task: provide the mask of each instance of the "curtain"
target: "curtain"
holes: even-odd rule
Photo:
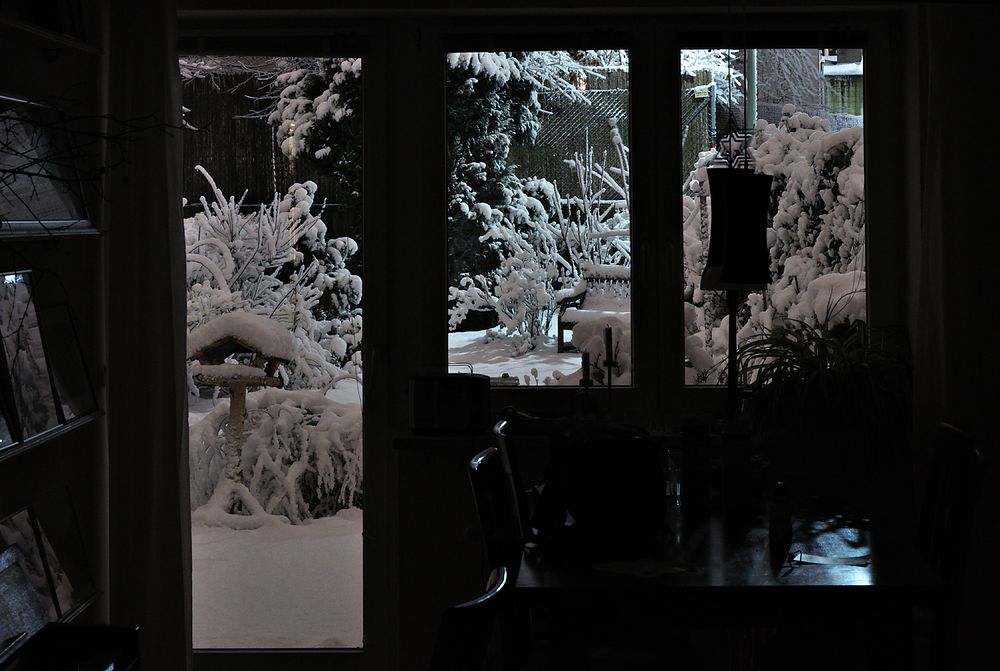
[[[112,137],[106,183],[106,234],[108,305],[108,423],[110,486],[110,602],[112,623],[140,627],[143,670],[181,671],[191,668],[190,551],[185,384],[186,345],[182,216],[180,198],[180,89],[176,51],[176,9],[173,0],[109,0],[109,132]]]
[[[958,668],[969,666],[981,653],[991,653],[995,618],[979,618],[978,613],[996,612],[995,560],[1000,552],[1000,478],[996,466],[1000,458],[1000,434],[998,430],[1000,362],[997,312],[1000,308],[994,271],[998,266],[1000,217],[995,188],[1000,182],[997,154],[994,69],[995,31],[1000,15],[996,6],[938,4],[922,6],[920,18],[921,75],[923,111],[921,153],[920,274],[914,286],[917,308],[911,317],[915,362],[914,411],[918,486],[924,483],[934,427],[945,420],[977,436],[978,444],[993,467],[988,468],[969,554],[955,559],[969,562],[961,629],[963,636]]]

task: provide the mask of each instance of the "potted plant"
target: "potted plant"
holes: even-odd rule
[[[772,479],[789,481],[810,492],[847,499],[862,504],[868,499],[875,476],[894,460],[896,448],[907,443],[911,370],[908,361],[884,341],[873,343],[868,325],[863,321],[812,324],[791,320],[746,339],[740,349],[739,373],[750,394],[746,408],[753,433],[769,463]]]

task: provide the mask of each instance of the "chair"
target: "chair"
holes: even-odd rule
[[[964,582],[965,560],[971,536],[974,515],[981,491],[985,461],[975,446],[974,437],[947,423],[940,423],[933,446],[928,482],[923,495],[919,521],[918,547],[924,557],[953,590],[960,590]]]
[[[643,430],[627,425],[589,422],[580,424],[567,431],[553,447],[545,476],[545,487],[536,507],[533,522],[551,551],[564,551],[577,558],[602,559],[628,559],[654,552],[667,537],[666,522],[667,503],[666,486],[658,446]],[[564,524],[569,518],[573,521],[569,527]]]
[[[482,671],[486,660],[489,644],[492,637],[497,617],[510,590],[511,584],[506,566],[499,566],[491,571],[485,593],[476,599],[450,607],[443,614],[430,665],[429,671]]]
[[[507,566],[512,581],[516,581],[523,550],[523,541],[520,518],[510,477],[503,464],[499,450],[495,447],[489,447],[475,456],[470,463],[470,477],[477,513],[480,523],[487,563],[490,567]]]
[[[470,462],[469,471],[477,513],[480,523],[487,565],[493,567],[506,565],[508,578],[512,583],[516,583],[522,559],[524,544],[514,490],[509,473],[504,467],[500,451],[495,447],[489,447],[475,456]],[[504,668],[513,669],[525,658],[530,637],[530,618],[527,612],[520,610],[511,602],[500,611],[500,641]]]
[[[520,521],[522,540],[527,541],[533,540],[535,534],[531,524],[531,516],[538,493],[532,485],[525,486],[525,472],[520,453],[520,439],[533,440],[547,438],[550,444],[566,433],[571,421],[563,416],[545,417],[531,414],[508,407],[505,411],[505,417],[494,426],[494,431],[503,464],[512,484],[518,516]],[[539,479],[541,475],[540,469],[538,475]]]
[[[536,531],[547,537],[549,551],[556,549],[552,545],[562,533],[567,511],[576,521],[585,522],[573,531],[579,531],[586,527],[595,532],[594,543],[613,553],[649,550],[645,547],[627,548],[635,540],[640,539],[651,529],[661,530],[665,508],[665,486],[658,447],[645,431],[637,427],[593,419],[531,414],[508,407],[504,418],[493,427],[502,462],[512,486],[523,541],[540,541]],[[525,472],[535,472],[534,482],[542,481],[544,488],[524,485]],[[535,456],[535,468],[525,469],[520,456]],[[530,442],[543,449],[529,452],[520,448]]]
[[[982,489],[985,460],[975,446],[974,437],[947,423],[941,423],[937,430],[932,451],[929,476],[922,499],[918,528],[918,549],[928,563],[945,582],[943,598],[934,604],[929,612],[918,608],[915,614],[918,639],[929,640],[933,668],[952,668],[958,637],[958,618],[975,513]]]

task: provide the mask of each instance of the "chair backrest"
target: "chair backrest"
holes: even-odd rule
[[[621,424],[597,423],[581,423],[563,435],[561,444],[554,445],[545,478],[545,486],[538,503],[533,522],[542,532],[542,543],[551,542],[561,543],[560,534],[570,546],[566,550],[593,557],[624,558],[652,551],[663,538],[667,506],[666,487],[658,446],[642,429]]]
[[[523,539],[513,486],[510,477],[504,467],[499,450],[495,447],[489,447],[475,456],[470,462],[469,471],[477,513],[481,528],[488,566],[507,566],[512,577],[516,579],[523,551]]]
[[[930,473],[922,501],[918,541],[921,552],[933,568],[955,589],[962,585],[975,511],[981,493],[984,459],[975,446],[975,438],[946,423],[942,423],[938,428],[933,447]]]
[[[449,607],[443,614],[430,665],[430,671],[482,671],[498,614],[511,584],[506,567],[501,566],[492,570],[488,582],[486,592],[481,596],[471,601]]]
[[[571,420],[563,416],[546,417],[527,413],[508,407],[505,411],[506,417],[498,422],[493,428],[502,463],[511,481],[515,496],[515,502],[521,525],[521,535],[524,540],[531,540],[534,535],[530,520],[537,493],[534,488],[535,482],[526,486],[523,464],[520,453],[524,442],[532,442],[537,448],[539,439],[547,439],[549,444],[564,435],[571,424]],[[537,481],[541,476],[540,469],[533,481]],[[537,460],[544,463],[546,456]]]

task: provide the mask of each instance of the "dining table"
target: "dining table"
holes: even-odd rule
[[[749,501],[692,505],[670,498],[665,513],[662,540],[652,552],[616,557],[613,545],[596,553],[529,543],[516,576],[515,597],[518,605],[548,614],[550,653],[564,659],[614,629],[634,643],[637,636],[663,644],[681,631],[685,641],[701,640],[693,656],[713,659],[698,668],[740,669],[757,668],[763,642],[770,639],[772,648],[782,645],[780,633],[792,631],[797,646],[806,640],[821,640],[819,650],[813,644],[809,668],[826,668],[821,662],[837,659],[838,648],[859,646],[886,668],[907,668],[913,660],[911,617],[915,604],[934,602],[945,585],[894,531],[894,525],[877,515],[872,518],[814,500],[800,500],[777,516],[772,502]],[[841,668],[839,660],[828,668]]]

